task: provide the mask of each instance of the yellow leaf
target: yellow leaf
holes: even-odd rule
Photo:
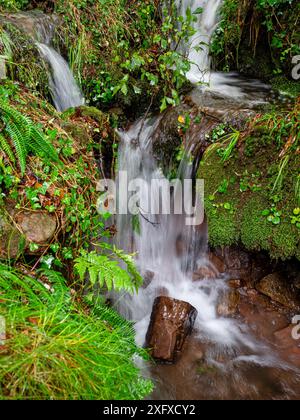
[[[178,122],[182,124],[186,123],[185,122],[185,119],[181,114],[178,118]]]

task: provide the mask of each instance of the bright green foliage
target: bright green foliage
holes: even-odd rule
[[[162,111],[168,106],[179,103],[179,92],[186,83],[185,73],[191,68],[188,59],[179,50],[179,46],[182,40],[187,40],[194,32],[192,25],[197,16],[188,10],[186,17],[178,17],[174,1],[168,2],[166,7],[160,7],[152,1],[146,0],[139,0],[132,2],[121,0],[72,1],[68,0],[60,0],[56,2],[56,12],[62,15],[65,20],[65,25],[59,31],[64,31],[63,38],[66,42],[69,53],[69,61],[78,80],[82,82],[82,87],[88,100],[92,103],[99,106],[108,106],[113,103],[134,107],[139,103],[146,111],[150,102],[154,105],[159,105]]]
[[[300,166],[299,143],[299,107],[297,106],[290,112],[276,112],[257,116],[241,132],[234,148],[229,147],[230,143],[221,143],[225,133],[231,128],[225,126],[212,133],[211,140],[212,144],[205,153],[199,168],[198,177],[205,180],[205,208],[208,221],[209,241],[214,246],[221,246],[242,243],[247,249],[257,251],[266,250],[272,257],[286,259],[299,255],[300,235],[298,224],[299,191],[299,170]],[[230,159],[224,160],[224,150],[229,152]]]
[[[0,9],[0,11],[10,11],[14,12],[20,10],[21,10],[26,7],[29,3],[29,0],[1,0]]]
[[[90,282],[93,286],[97,283],[102,289],[105,285],[109,291],[113,289],[117,291],[125,290],[130,292],[137,291],[144,281],[136,269],[133,257],[114,247],[112,249],[107,245],[102,244],[102,248],[106,248],[107,251],[112,251],[112,253],[108,255],[100,255],[93,251],[89,253],[84,250],[81,251],[81,255],[75,259],[75,268],[78,273],[81,280],[85,280],[85,275],[88,274]],[[120,265],[120,260],[127,265],[127,270],[124,270]]]
[[[59,160],[54,147],[48,141],[44,135],[29,118],[22,114],[2,99],[0,99],[0,117],[3,124],[2,135],[0,132],[0,145],[2,150],[6,153],[8,157],[14,164],[17,159],[20,166],[21,172],[24,175],[26,168],[26,159],[29,153],[32,153],[40,156],[46,159],[58,162]],[[13,145],[14,151],[12,148]]]
[[[110,309],[103,307],[90,307],[73,299],[61,274],[50,271],[43,272],[38,279],[22,275],[0,264],[0,278],[1,300],[0,315],[5,317],[7,333],[4,347],[0,351],[0,399],[76,399],[141,399],[151,392],[152,386],[150,381],[142,379],[133,361],[136,356],[147,357],[146,352],[136,347],[134,340],[134,332],[132,326]]]

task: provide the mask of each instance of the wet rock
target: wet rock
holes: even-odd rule
[[[232,279],[227,282],[227,283],[230,288],[237,289],[241,288],[243,285],[242,281],[238,279]]]
[[[143,283],[142,288],[145,289],[149,286],[153,279],[155,274],[154,273],[153,271],[147,270],[143,273]]]
[[[193,274],[193,281],[198,281],[206,279],[214,279],[217,277],[217,273],[212,267],[204,266],[200,266]]]
[[[237,313],[238,311],[238,307],[240,300],[240,295],[238,291],[236,290],[229,290],[224,293],[221,297],[218,304],[217,309],[217,315],[226,317],[231,316]]]
[[[36,212],[23,212],[19,213],[16,217],[16,221],[21,230],[24,234],[27,241],[33,242],[39,244],[46,244],[50,242],[53,237],[55,233],[57,228],[57,224],[55,216],[41,211]]]
[[[300,309],[300,300],[299,291],[295,292],[292,287],[287,281],[280,273],[274,273],[265,277],[259,282],[256,285],[256,289],[260,292],[269,297],[274,301],[279,303],[282,305],[294,310]]]
[[[192,331],[197,315],[197,311],[193,306],[186,302],[174,299],[165,296],[161,296],[155,299],[150,322],[146,338],[146,346],[151,349],[151,354],[154,359],[161,362],[174,363],[179,352],[181,351],[186,338]]]
[[[218,271],[220,273],[224,273],[226,270],[226,265],[223,259],[214,254],[215,253],[210,252],[208,256],[209,260],[214,266]]]

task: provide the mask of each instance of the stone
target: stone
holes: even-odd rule
[[[238,291],[236,290],[229,290],[224,293],[221,297],[218,304],[217,309],[217,314],[220,316],[226,317],[231,316],[236,314],[238,310],[238,306],[240,302],[240,295]]]
[[[237,289],[241,288],[243,285],[242,281],[238,279],[231,279],[230,281],[229,279],[227,283],[230,288]]]
[[[22,242],[22,235],[20,231],[16,227],[9,219],[8,215],[5,215],[4,212],[0,212],[0,258],[6,259],[6,258],[10,259],[14,259],[20,254],[20,250]]]
[[[193,274],[193,281],[197,281],[207,279],[213,279],[217,277],[217,273],[211,268],[207,266],[200,266]]]
[[[225,272],[226,270],[226,265],[224,261],[221,257],[216,256],[214,253],[210,252],[208,256],[209,261],[211,262],[218,271],[221,274]]]
[[[191,305],[189,303],[164,296],[158,296],[154,302],[150,322],[146,337],[146,347],[150,348],[150,353],[155,360],[158,361],[168,363],[174,363],[178,355],[182,348],[187,337],[192,331],[197,315],[197,310]]]
[[[57,227],[57,222],[55,216],[41,211],[35,212],[23,212],[19,213],[16,217],[16,221],[18,225],[26,237],[27,241],[32,242],[39,244],[46,244],[50,242],[54,235],[56,231]]]
[[[300,310],[300,300],[299,291],[294,291],[289,283],[284,279],[280,273],[274,273],[265,277],[260,281],[256,285],[256,289],[263,294],[269,297],[274,301],[293,310]]]

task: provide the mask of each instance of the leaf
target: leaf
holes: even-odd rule
[[[198,7],[193,13],[195,15],[197,15],[202,14],[204,9],[202,7]]]

